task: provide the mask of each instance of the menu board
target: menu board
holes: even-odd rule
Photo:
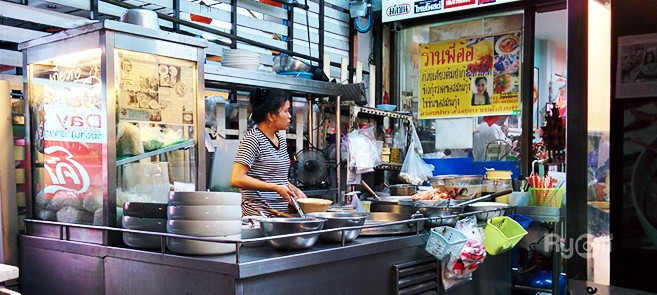
[[[509,114],[520,109],[520,99],[519,92],[520,78],[519,73],[521,44],[520,31],[510,33],[476,38],[460,39],[444,42],[439,42],[427,44],[420,44],[419,78],[419,119],[454,117],[462,117],[478,115],[490,115]]]
[[[119,87],[118,100],[118,115],[121,120],[150,122],[160,124],[183,125],[193,125],[196,96],[195,82],[196,72],[195,62],[123,50],[117,50],[116,57],[117,64],[116,71],[117,82]]]

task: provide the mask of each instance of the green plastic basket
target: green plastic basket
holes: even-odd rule
[[[484,241],[484,245],[487,253],[491,255],[496,255],[509,250],[515,246],[527,232],[520,224],[511,218],[506,216],[505,216],[488,219],[484,232],[485,237]]]
[[[467,240],[466,236],[460,231],[450,227],[443,226],[441,227],[435,227],[430,230],[430,235],[424,250],[441,260],[449,254],[454,253],[460,255],[460,253]]]

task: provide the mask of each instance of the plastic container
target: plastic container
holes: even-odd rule
[[[518,222],[507,216],[502,216],[489,219],[484,230],[485,239],[484,240],[484,245],[487,253],[491,255],[496,255],[509,250],[514,247],[527,232]]]
[[[520,224],[523,228],[523,229],[527,230],[527,229],[530,225],[532,221],[532,219],[520,214],[510,214],[508,216]]]
[[[529,206],[552,207],[562,207],[563,201],[563,196],[566,188],[529,188],[530,196]]]
[[[441,227],[435,227],[430,230],[430,236],[425,247],[425,250],[440,260],[444,258],[451,253],[460,253],[467,240],[466,236],[458,230],[450,227],[443,226]]]

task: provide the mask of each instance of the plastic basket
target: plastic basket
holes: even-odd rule
[[[430,235],[426,245],[425,250],[440,260],[441,260],[448,254],[458,252],[459,255],[467,240],[466,236],[458,230],[450,227],[443,226],[430,229]]]
[[[520,224],[523,228],[523,229],[527,230],[527,229],[530,225],[532,221],[532,219],[520,214],[511,214],[507,216],[511,218]]]
[[[484,241],[484,245],[487,253],[491,255],[496,255],[509,250],[514,247],[527,232],[518,222],[507,216],[503,216],[501,217],[496,217],[488,220],[484,232],[485,237]]]
[[[530,206],[555,207],[562,207],[563,196],[565,192],[565,188],[530,188],[529,190],[531,195],[530,200]]]

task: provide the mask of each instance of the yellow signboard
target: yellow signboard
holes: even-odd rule
[[[447,117],[461,117],[477,115],[509,114],[520,108],[519,88],[520,84],[519,70],[520,64],[520,32],[479,38],[464,39],[420,45],[419,119],[425,119]]]

